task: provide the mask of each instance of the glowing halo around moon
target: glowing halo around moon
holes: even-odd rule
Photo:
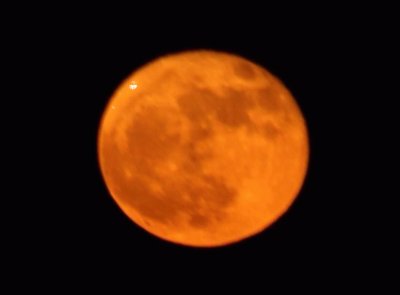
[[[145,230],[162,239],[179,244],[198,247],[211,247],[227,245],[252,236],[264,230],[288,210],[299,192],[306,174],[309,154],[307,130],[303,116],[292,95],[281,82],[265,69],[241,57],[227,53],[205,50],[196,50],[167,55],[145,65],[133,73],[120,85],[111,98],[101,120],[98,137],[98,152],[100,167],[109,192],[117,204],[130,219]]]

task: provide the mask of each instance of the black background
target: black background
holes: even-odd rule
[[[23,217],[15,217],[13,236],[21,240],[17,248],[25,266],[27,261],[33,272],[41,264],[52,274],[70,269],[71,275],[82,274],[124,272],[137,282],[142,277],[167,278],[173,282],[187,276],[206,284],[226,277],[227,281],[248,277],[267,283],[269,274],[273,273],[279,277],[308,276],[314,280],[334,281],[338,277],[327,273],[334,272],[351,280],[353,268],[361,269],[365,262],[361,250],[365,244],[360,242],[366,226],[359,200],[360,196],[367,202],[364,183],[367,167],[358,144],[369,131],[363,127],[367,97],[359,93],[368,81],[363,74],[371,67],[372,61],[365,63],[364,52],[374,28],[354,17],[354,12],[331,14],[324,10],[304,15],[291,8],[292,14],[285,14],[286,10],[277,10],[237,14],[232,18],[227,11],[193,17],[191,13],[183,13],[176,17],[151,13],[139,17],[140,10],[131,11],[127,8],[123,17],[121,11],[98,14],[87,10],[61,16],[53,14],[33,27],[26,26],[27,32],[23,48],[30,48],[26,61],[29,71],[28,92],[37,94],[26,96],[24,111],[20,115],[30,120],[23,128],[27,138],[23,147],[30,146],[29,152],[23,151],[27,186],[15,188],[29,191],[24,201],[18,200]],[[110,196],[102,179],[97,159],[97,134],[101,116],[108,100],[119,83],[134,70],[155,58],[168,53],[199,48],[225,51],[240,55],[265,67],[283,81],[295,97],[306,119],[310,142],[310,158],[307,176],[300,194],[288,212],[264,233],[230,246],[212,249],[201,249],[179,246],[162,241],[141,230],[122,213]]]
[[[336,160],[334,154],[324,155],[324,146],[332,144],[329,150],[334,150],[336,145],[332,137],[330,126],[327,126],[329,108],[337,108],[333,90],[326,91],[334,70],[334,62],[331,56],[315,56],[313,51],[321,51],[326,44],[321,44],[316,40],[308,41],[303,38],[296,40],[296,36],[279,36],[270,38],[268,34],[248,38],[237,36],[228,30],[218,32],[207,31],[202,33],[183,32],[177,36],[170,32],[164,34],[144,36],[133,34],[119,37],[116,41],[105,38],[96,39],[87,52],[80,59],[75,79],[82,83],[68,103],[73,116],[68,119],[67,128],[72,127],[70,140],[67,144],[72,146],[72,153],[68,157],[76,166],[70,168],[73,184],[71,194],[68,198],[73,214],[73,220],[67,217],[65,221],[68,230],[68,238],[77,252],[85,252],[97,247],[107,259],[148,259],[156,261],[167,258],[172,261],[193,259],[197,263],[210,259],[233,261],[244,260],[262,264],[277,259],[289,260],[294,259],[313,259],[331,249],[336,226],[341,222],[331,215],[335,200],[333,185],[327,190],[328,183],[333,181],[331,173],[327,174]],[[271,228],[261,235],[229,247],[217,249],[193,249],[172,245],[154,238],[137,227],[123,215],[111,198],[102,179],[97,162],[97,132],[101,115],[108,100],[119,83],[136,68],[157,57],[167,53],[196,48],[216,49],[238,54],[264,66],[283,80],[287,87],[292,91],[303,111],[309,128],[311,152],[309,171],[299,198],[288,213]]]

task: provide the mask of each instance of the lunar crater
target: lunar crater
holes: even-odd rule
[[[233,66],[234,70],[234,73],[241,78],[248,80],[251,80],[256,78],[257,76],[256,70],[254,66],[248,62],[242,61],[241,60],[236,62],[235,62]]]

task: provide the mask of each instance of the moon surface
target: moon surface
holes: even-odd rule
[[[255,235],[265,229],[286,212],[297,196],[305,177],[309,154],[307,130],[303,116],[292,95],[282,83],[264,68],[248,60],[232,54],[207,50],[196,50],[177,53],[161,57],[141,67],[127,78],[117,89],[111,98],[103,114],[98,135],[98,152],[100,167],[109,192],[117,204],[132,221],[150,233],[162,239],[179,244],[198,247],[211,247],[227,245]]]

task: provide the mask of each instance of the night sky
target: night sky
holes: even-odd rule
[[[82,239],[81,251],[88,251],[92,246],[101,247],[105,256],[129,256],[141,258],[147,255],[156,257],[169,256],[183,259],[187,256],[196,259],[207,259],[214,256],[223,257],[235,256],[262,261],[262,259],[276,259],[281,254],[287,258],[313,254],[318,249],[322,249],[327,237],[326,231],[330,231],[334,223],[329,218],[329,207],[333,197],[327,197],[331,192],[325,188],[326,176],[321,171],[327,163],[322,163],[323,152],[320,147],[326,137],[326,110],[332,107],[333,97],[327,102],[332,93],[326,92],[327,77],[322,74],[329,63],[314,56],[315,44],[309,44],[305,41],[296,41],[295,36],[276,39],[226,37],[224,32],[212,34],[205,32],[194,35],[184,34],[170,38],[167,34],[163,36],[153,36],[151,43],[146,42],[145,36],[127,37],[120,43],[110,44],[111,40],[97,40],[100,54],[92,56],[89,51],[83,60],[85,68],[77,70],[82,83],[80,98],[75,99],[77,116],[73,120],[74,132],[79,133],[79,139],[74,146],[73,156],[78,155],[80,161],[71,160],[76,166],[76,173],[72,174],[76,182],[73,188],[78,191],[71,192],[70,203],[76,214],[74,222],[66,226],[74,229],[69,233],[74,241],[76,236]],[[96,143],[98,124],[105,106],[113,91],[124,78],[133,70],[156,57],[167,53],[196,48],[216,49],[234,53],[245,57],[265,67],[281,79],[292,92],[303,112],[309,128],[311,153],[308,173],[302,190],[297,200],[287,214],[263,234],[235,245],[225,248],[204,250],[185,248],[161,241],[148,234],[133,224],[119,209],[110,196],[102,179],[97,162]],[[321,230],[321,224],[325,224],[326,228]],[[334,156],[325,160],[334,161]],[[132,248],[142,250],[131,252]],[[77,134],[70,134],[74,139]]]
[[[333,17],[328,20],[322,15],[311,21],[295,20],[287,28],[277,23],[267,24],[264,18],[255,18],[245,25],[239,20],[217,19],[211,24],[207,19],[176,22],[162,21],[152,29],[142,21],[120,22],[117,15],[87,21],[83,16],[65,19],[55,33],[42,31],[52,23],[43,24],[32,30],[32,38],[25,41],[32,49],[30,73],[35,81],[34,93],[38,100],[27,99],[24,111],[32,118],[28,127],[30,148],[25,164],[29,162],[30,195],[21,210],[30,218],[12,234],[22,238],[20,253],[33,261],[30,267],[49,261],[48,270],[72,266],[75,272],[118,270],[128,265],[132,272],[162,277],[162,272],[178,275],[169,269],[173,266],[180,269],[180,273],[195,273],[200,277],[200,269],[206,267],[210,270],[205,276],[209,278],[234,273],[238,276],[260,269],[283,274],[303,272],[306,265],[316,275],[323,279],[324,272],[336,266],[343,271],[349,271],[349,265],[359,265],[358,237],[364,231],[361,218],[353,214],[359,195],[360,174],[354,172],[363,160],[353,142],[357,138],[364,136],[361,119],[354,119],[355,111],[362,100],[355,85],[362,85],[356,73],[364,62],[359,58],[360,48],[355,40],[366,34],[355,27],[339,26]],[[211,249],[199,249],[174,245],[152,236],[134,224],[118,207],[109,194],[101,175],[97,159],[97,133],[102,113],[115,88],[134,70],[155,58],[165,54],[189,49],[211,49],[225,51],[242,56],[264,67],[283,81],[298,103],[304,115],[308,127],[310,143],[310,158],[307,176],[299,196],[287,213],[262,234],[226,247]],[[39,108],[40,112],[31,112],[32,107]]]

